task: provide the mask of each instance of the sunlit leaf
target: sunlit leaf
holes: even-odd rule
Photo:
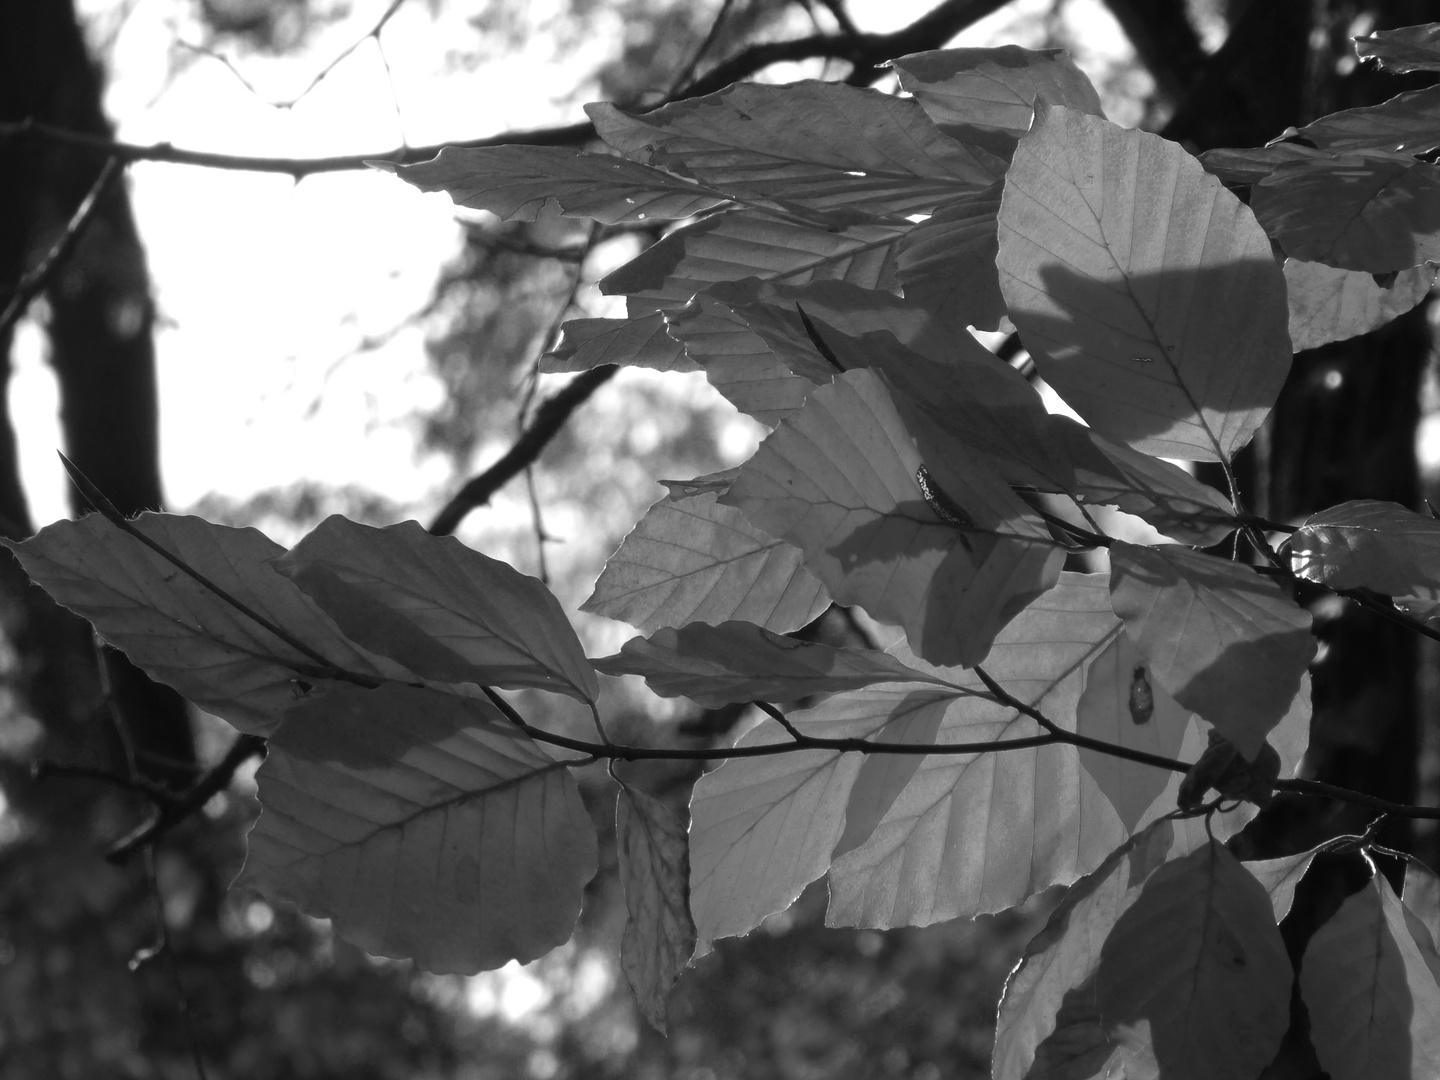
[[[902,88],[914,95],[935,123],[954,138],[985,147],[1008,159],[1018,139],[1030,129],[1036,97],[1051,105],[1061,105],[1103,117],[1099,95],[1087,77],[1075,65],[1068,53],[1060,49],[1030,50],[1008,44],[997,48],[948,49],[911,54],[891,63],[899,75]]]
[[[746,199],[777,199],[823,209],[854,208],[873,214],[921,213],[965,189],[988,185],[1003,172],[1003,163],[984,151],[942,136],[916,102],[840,83],[805,81],[782,87],[743,82],[708,96],[675,102],[644,114],[628,112],[608,103],[586,106],[601,138],[628,156],[695,179]]]
[[[1440,147],[1440,87],[1432,86],[1402,93],[1378,105],[1348,109],[1326,115],[1299,129],[1295,137],[1328,153],[1346,153],[1370,150],[1398,153],[1419,157]]]
[[[1355,499],[1312,515],[1288,542],[1295,574],[1337,589],[1367,588],[1386,595],[1405,597],[1429,587],[1440,586],[1440,520],[1410,511],[1396,503]]]
[[[584,371],[604,364],[653,368],[662,371],[692,371],[699,367],[685,355],[681,345],[667,334],[663,316],[659,312],[636,319],[579,319],[569,321],[562,325],[563,336],[556,349],[542,357],[541,370],[548,373]]]
[[[939,438],[932,461],[924,461],[882,381],[870,371],[854,371],[813,392],[803,408],[787,418],[743,468],[722,501],[738,507],[755,526],[802,549],[806,565],[840,603],[858,604],[878,619],[902,624],[918,654],[935,663],[973,663],[983,658],[995,634],[1023,605],[1054,583],[1064,556],[1032,511],[960,444]],[[921,487],[922,465],[930,471],[936,487],[967,516],[960,526],[938,515]]]
[[[1192,716],[1150,678],[1148,666],[1123,630],[1086,666],[1083,694],[1077,703],[1077,733],[1110,744],[1174,759],[1179,755]],[[1080,763],[1112,803],[1128,831],[1133,830],[1171,780],[1168,772],[1096,751],[1080,749]]]
[[[1158,683],[1182,705],[1207,720],[1248,759],[1253,761],[1269,731],[1291,707],[1317,645],[1310,633],[1311,617],[1276,584],[1254,573],[1250,568],[1175,545],[1144,547],[1118,542],[1110,547],[1113,605]]]
[[[1253,188],[1251,202],[1257,220],[1291,257],[1378,274],[1408,269],[1424,262],[1440,260],[1440,168],[1401,154],[1354,152],[1281,167]]]
[[[1298,977],[1301,995],[1311,1018],[1311,1038],[1321,1065],[1334,1080],[1381,1080],[1440,1075],[1440,959],[1427,931],[1401,903],[1382,874],[1376,873],[1369,884],[1346,899],[1337,912],[1310,937]]]
[[[1361,58],[1375,59],[1387,70],[1398,73],[1440,70],[1440,22],[1376,32],[1367,36],[1355,38],[1357,53]]]
[[[1270,895],[1276,923],[1282,921],[1288,914],[1293,902],[1295,889],[1320,849],[1316,848],[1296,854],[1275,859],[1247,861],[1242,864],[1260,883]]]
[[[1094,991],[1107,1033],[1118,1044],[1128,1073],[1186,1080],[1252,1080],[1274,1057],[1289,1026],[1292,970],[1267,893],[1222,844],[1213,842],[1159,868],[1144,884],[1137,899],[1118,917],[1100,952]]]
[[[1405,907],[1428,931],[1432,944],[1440,940],[1440,878],[1427,866],[1412,856],[1407,858],[1402,898]]]
[[[609,675],[641,674],[653,692],[666,697],[685,696],[705,708],[757,700],[781,704],[818,694],[857,689],[879,682],[911,681],[947,685],[922,671],[909,668],[891,655],[870,649],[842,648],[787,638],[747,622],[732,621],[713,626],[696,623],[676,629],[660,628],[648,639],[636,638],[626,642],[619,654],[594,661],[597,669]]]
[[[559,602],[541,582],[464,545],[455,537],[431,535],[413,520],[379,530],[335,515],[326,519],[273,565],[323,608],[352,639],[379,653],[396,659],[428,679],[509,687],[534,687],[594,702],[598,691],[597,679]]]
[[[486,703],[393,684],[370,691],[335,684],[296,703],[269,744],[269,754],[257,776],[262,813],[249,835],[246,866],[237,882],[314,917],[333,919],[338,935],[376,955],[411,958],[426,971],[471,973],[537,957],[568,939],[598,860],[594,829],[567,767],[549,758]]]
[[[694,953],[698,935],[690,912],[690,862],[686,819],[663,802],[621,782],[617,798],[616,837],[619,871],[628,916],[620,947],[621,964],[642,1013],[663,1034],[666,1029],[666,1003],[669,992]]]
[[[446,191],[457,205],[494,212],[504,220],[534,221],[548,205],[556,205],[565,216],[592,218],[605,224],[686,218],[726,201],[724,194],[623,158],[553,146],[505,145],[486,147],[446,147],[431,161],[387,167],[423,192]]]
[[[746,933],[768,916],[789,906],[808,883],[823,875],[844,829],[847,805],[864,759],[858,754],[826,749],[807,749],[762,757],[730,760],[697,782],[691,806],[692,907],[703,952],[714,938]],[[943,712],[952,695],[937,689],[885,684],[830,699],[813,709],[790,714],[790,722],[807,735],[819,738],[871,738],[886,741],[911,715]],[[740,739],[741,748],[787,741],[792,737],[773,720],[767,720]]]
[[[1087,503],[1109,505],[1142,518],[1161,532],[1182,543],[1200,546],[1215,545],[1238,526],[1229,500],[1215,488],[1201,482],[1175,464],[1116,443],[1059,415],[1050,422],[1070,456],[1074,478],[1067,490]]]
[[[633,316],[679,307],[708,285],[752,276],[795,284],[826,280],[844,281],[867,289],[898,289],[894,265],[894,243],[908,231],[909,225],[858,225],[842,229],[822,229],[759,213],[734,211],[712,216],[676,230],[601,281],[599,287],[606,295],[627,294],[629,313]]]
[[[1252,436],[1284,384],[1290,361],[1284,279],[1250,210],[1174,142],[1067,109],[1052,106],[1037,117],[1036,127],[1021,141],[1006,180],[999,220],[999,272],[1009,313],[1046,380],[1100,433],[1157,456],[1207,460],[1227,458]]]
[[[995,330],[1006,324],[1007,315],[996,269],[998,248],[997,221],[1003,184],[999,183],[940,205],[926,222],[918,224],[897,246],[898,273],[907,297],[961,327],[971,325],[983,330]]]
[[[1417,306],[1431,290],[1439,268],[1435,263],[1425,263],[1400,272],[1395,281],[1385,288],[1379,285],[1372,274],[1330,267],[1322,263],[1288,259],[1284,266],[1290,309],[1289,331],[1295,352],[1351,338],[1378,328]]]
[[[1323,152],[1296,142],[1276,142],[1263,147],[1247,148],[1218,148],[1204,152],[1199,159],[1206,170],[1228,184],[1241,185],[1256,184],[1284,165],[1324,160],[1330,156]]]
[[[94,623],[98,633],[154,678],[243,731],[268,735],[297,696],[298,673],[329,664],[363,675],[410,680],[414,676],[397,662],[365,653],[339,631],[332,619],[270,564],[286,550],[257,530],[229,528],[197,518],[147,513],[132,520],[134,527],[247,607],[310,648],[308,655],[284,642],[145,545],[96,514],[74,521],[57,521],[22,543],[5,542],[31,577],[59,603]]]
[[[732,620],[748,621],[780,634],[808,624],[829,605],[829,596],[818,580],[803,568],[801,551],[758,530],[735,508],[718,504],[715,491],[702,491],[697,494],[663,499],[651,506],[610,559],[582,610],[630,623],[645,632],[695,622],[714,624]]]
[[[1120,1050],[1105,1026],[1095,994],[1095,979],[1103,944],[1118,918],[1137,901],[1144,883],[1165,863],[1173,843],[1172,823],[1161,821],[1122,843],[1097,869],[1070,888],[1042,931],[1029,944],[1019,965],[1010,975],[999,1008],[997,1032],[992,1055],[993,1080],[1045,1080],[1116,1075],[1106,1067],[1120,1057]]]

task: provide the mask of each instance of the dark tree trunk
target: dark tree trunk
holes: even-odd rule
[[[123,181],[105,187],[91,223],[70,255],[45,282],[50,356],[60,384],[62,425],[68,454],[125,513],[158,508],[161,502],[151,298],[146,264]],[[95,651],[87,625],[55,607],[36,589],[29,587],[14,560],[5,555],[0,572],[3,583],[4,629],[19,655],[19,698],[47,730],[46,754],[124,768],[108,724],[97,722],[100,693]],[[30,118],[105,137],[113,134],[101,108],[102,80],[87,53],[72,5],[58,0],[11,0],[0,6],[0,120],[19,121]],[[0,297],[7,301],[24,275],[40,262],[99,177],[104,162],[93,154],[21,137],[0,150]],[[175,693],[155,685],[119,655],[107,650],[106,663],[114,704],[124,718],[141,767],[157,779],[181,783],[193,773],[194,747],[186,707]],[[13,427],[7,415],[0,417],[0,524],[12,539],[27,535],[33,527],[19,479]],[[9,340],[0,341],[0,396],[9,377]],[[11,799],[26,797],[10,785]]]

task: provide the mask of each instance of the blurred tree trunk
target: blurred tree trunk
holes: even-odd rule
[[[90,226],[44,287],[50,359],[60,384],[62,425],[67,453],[126,514],[161,506],[151,297],[145,260],[123,179],[104,188]],[[9,676],[20,705],[45,726],[45,755],[123,770],[125,764],[101,710],[95,651],[87,624],[61,610],[30,586],[8,554],[0,567],[0,600],[5,634],[17,655]],[[114,134],[102,111],[102,78],[88,55],[72,4],[63,0],[9,0],[0,6],[0,118],[15,121],[31,118],[107,138]],[[0,151],[0,297],[7,301],[24,275],[41,261],[99,177],[104,161],[93,153],[21,137]],[[156,778],[182,784],[194,771],[194,747],[186,708],[176,694],[155,685],[119,655],[107,650],[105,660],[114,702],[125,719],[142,769]],[[0,420],[0,525],[12,539],[28,535],[33,527],[19,477],[13,426],[6,414]],[[0,342],[0,402],[10,375],[10,335]],[[11,799],[28,797],[7,784]]]

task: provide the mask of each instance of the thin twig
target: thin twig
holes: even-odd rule
[[[14,326],[36,298],[48,287],[50,280],[74,249],[96,215],[101,199],[120,173],[120,163],[113,157],[107,160],[84,198],[73,213],[64,231],[40,263],[22,277],[0,317],[0,341],[4,341]]]
[[[616,365],[601,365],[582,373],[537,408],[533,421],[507,453],[486,471],[470,479],[439,513],[428,529],[434,535],[450,535],[470,511],[486,504],[501,487],[535,461],[562,427],[570,415],[618,371]]]
[[[227,788],[238,768],[252,757],[266,755],[266,743],[262,737],[248,734],[238,736],[224,757],[189,789],[159,806],[159,812],[148,821],[112,846],[105,856],[112,863],[123,864],[139,849],[146,847],[203,808],[210,799]]]
[[[339,53],[333,60],[320,70],[297,96],[287,101],[270,103],[276,108],[290,110],[301,101],[332,73],[336,67],[351,55],[367,41],[373,38],[379,46],[379,35],[406,0],[391,0],[391,2],[370,30]],[[384,58],[382,50],[382,63]]]
[[[690,81],[698,65],[716,41],[723,24],[733,5],[734,0],[724,0],[712,22],[706,35],[672,82],[670,89],[665,96],[667,100],[675,100]]]
[[[795,742],[802,743],[805,738],[782,711],[768,702],[758,700],[751,703],[779,723]]]

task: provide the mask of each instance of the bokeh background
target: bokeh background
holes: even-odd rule
[[[916,48],[1010,43],[1067,48],[1096,84],[1111,118],[1205,147],[1255,144],[1335,107],[1381,100],[1413,84],[1355,67],[1349,36],[1426,19],[1424,2],[1272,4],[1270,0],[1013,0],[5,0],[0,18],[0,304],[44,257],[101,173],[107,141],[297,161],[291,174],[137,159],[101,190],[88,230],[1,339],[9,422],[0,426],[0,532],[15,540],[76,509],[53,450],[62,446],[124,510],[157,507],[260,528],[285,545],[333,512],[374,524],[432,519],[464,482],[501,458],[544,400],[572,378],[538,372],[562,318],[622,314],[593,284],[651,238],[561,218],[505,224],[362,166],[314,173],[304,162],[576,123],[587,100],[649,105],[756,44],[823,36],[833,54],[756,69],[761,81],[847,78],[893,91],[893,79],[843,60],[847,40],[946,21]],[[256,762],[145,856],[112,866],[103,851],[145,819],[147,799],[86,774],[125,774],[130,754],[147,781],[181,790],[227,753],[234,732],[149,686],[118,656],[97,653],[87,631],[28,588],[7,555],[0,577],[0,799],[0,1072],[7,1077],[688,1077],[961,1077],[986,1075],[994,1008],[1004,977],[1047,907],[889,934],[823,928],[823,886],[744,940],[723,942],[680,982],[668,1041],[647,1028],[631,1004],[615,959],[623,912],[614,872],[613,789],[601,771],[582,778],[604,852],[575,940],[537,963],[467,978],[432,976],[335,941],[326,924],[226,889],[241,864]],[[535,464],[460,524],[464,541],[546,580],[573,615],[591,656],[613,652],[633,630],[577,611],[610,552],[670,479],[738,464],[764,434],[694,375],[625,370],[586,400]],[[1269,456],[1244,463],[1272,518],[1361,493],[1416,505],[1431,444],[1430,327],[1423,310],[1353,355],[1335,348],[1298,366]],[[1361,747],[1338,735],[1352,784],[1414,798],[1425,685],[1419,650],[1337,617],[1316,692],[1321,719],[1384,711]],[[604,714],[622,737],[690,745],[732,737],[742,711],[703,712],[609,679]],[[648,790],[682,802],[695,771],[660,765],[634,774]],[[574,719],[532,694],[521,702],[530,719],[563,726]],[[814,633],[844,637],[854,624],[834,617]],[[1286,423],[1308,435],[1290,458]],[[1273,832],[1303,829],[1282,815]]]

